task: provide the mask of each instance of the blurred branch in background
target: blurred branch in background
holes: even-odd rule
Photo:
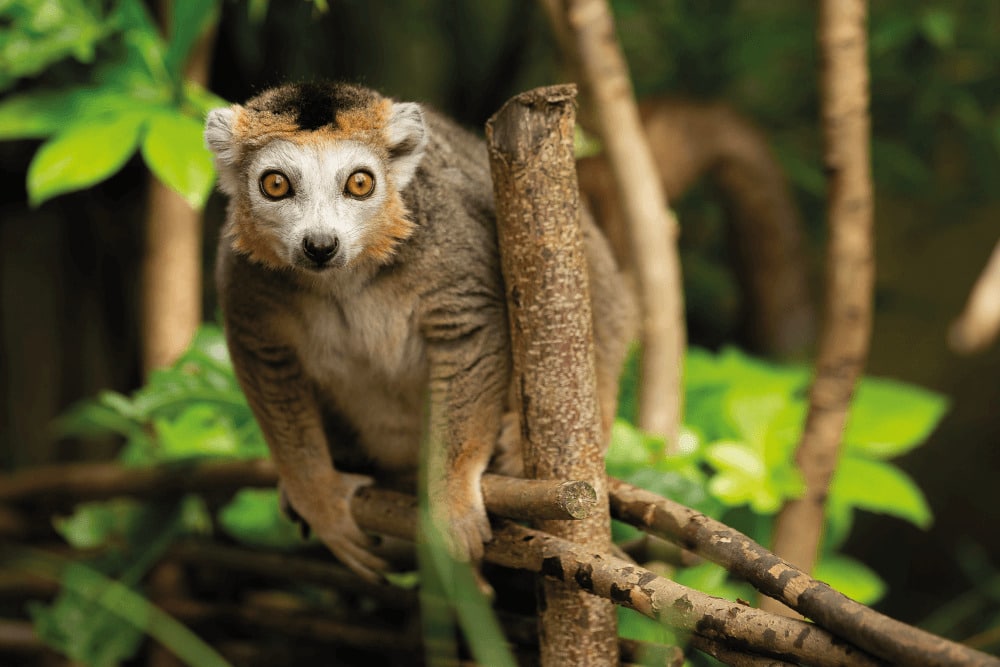
[[[568,34],[571,38],[562,42],[572,48],[563,56],[578,66],[583,87],[593,108],[602,142],[619,192],[622,214],[627,223],[635,267],[641,315],[640,333],[642,348],[639,397],[639,425],[647,431],[664,436],[668,452],[677,451],[682,417],[682,394],[681,383],[686,334],[680,264],[677,249],[677,224],[658,178],[652,152],[643,134],[628,67],[619,44],[611,11],[605,0],[566,0],[557,11],[549,10],[557,34]]]
[[[743,294],[748,343],[754,351],[779,359],[796,359],[805,355],[814,341],[815,313],[810,287],[804,225],[789,184],[761,129],[733,108],[720,102],[700,102],[658,97],[645,100],[639,105],[640,116],[662,186],[670,202],[678,200],[702,178],[716,186],[729,214],[727,231],[738,283]],[[620,265],[633,273],[636,269],[627,225],[622,218],[620,194],[606,155],[598,154],[578,160],[579,187],[616,252]]]
[[[202,320],[202,272],[203,228],[201,207],[195,208],[181,195],[164,183],[154,172],[149,179],[145,225],[145,250],[142,279],[142,354],[144,371],[147,377],[152,370],[171,365],[189,346]],[[191,16],[187,0],[161,0],[158,5],[160,23],[167,38],[187,29],[196,37],[183,69],[183,78],[203,87],[207,86],[219,14],[217,1],[197,3],[211,8],[203,14]]]
[[[873,203],[870,156],[869,86],[866,0],[824,0],[820,6],[818,37],[821,50],[822,118],[825,151],[824,160],[828,175],[828,218],[827,277],[824,321],[804,431],[795,456],[806,483],[804,497],[787,501],[776,519],[773,543],[775,553],[808,573],[813,570],[824,530],[827,500],[854,391],[866,360],[872,324],[874,270]],[[765,600],[764,608],[777,609]]]
[[[1000,330],[1000,242],[994,249],[985,268],[973,287],[964,310],[952,324],[948,334],[948,343],[953,351],[963,354],[970,354],[982,351],[994,342]]]

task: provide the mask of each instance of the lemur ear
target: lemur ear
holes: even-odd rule
[[[234,195],[236,191],[237,180],[235,166],[237,158],[237,150],[234,140],[234,124],[241,107],[234,105],[230,107],[213,109],[207,114],[204,133],[205,144],[214,155],[219,177],[220,189],[227,194]]]
[[[391,114],[386,128],[391,168],[397,190],[403,190],[414,175],[419,164],[422,159],[427,142],[427,132],[423,113],[418,103],[393,103]]]

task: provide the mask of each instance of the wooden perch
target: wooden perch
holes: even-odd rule
[[[762,593],[780,601],[829,630],[882,658],[899,665],[941,666],[952,665],[1000,665],[1000,660],[892,619],[852,600],[765,549],[745,535],[713,519],[668,499],[611,478],[609,482],[612,512],[615,518],[671,541],[716,563],[755,586]]]
[[[85,463],[35,467],[0,476],[0,503],[17,503],[38,498],[51,505],[103,500],[124,496],[147,498],[187,493],[218,494],[228,495],[243,487],[275,487],[278,480],[273,464],[269,459],[246,461],[201,461],[160,465],[155,467],[129,468],[113,463]],[[581,519],[590,515],[597,506],[597,495],[592,485],[581,480],[529,480],[486,474],[482,483],[486,507],[496,515],[522,520],[547,519]],[[10,515],[9,522],[17,523],[17,515]]]
[[[781,600],[839,637],[838,644],[847,640],[894,664],[927,666],[964,665],[1000,667],[998,659],[892,620],[851,600],[774,555],[739,532],[682,505],[611,478],[608,483],[615,517],[674,543],[720,565],[755,586],[760,592]],[[39,477],[28,471],[0,477],[0,501],[21,502],[47,498],[69,483],[81,501],[128,495],[147,497],[164,494],[164,487],[153,472],[159,471],[166,479],[175,480],[176,472],[158,469],[131,469],[111,464],[78,464],[68,466],[62,475],[57,467],[46,468]],[[255,554],[233,555],[231,548],[182,542],[171,551],[171,557],[185,562],[214,564],[238,570],[301,579],[328,585],[339,585],[341,568],[295,556]],[[412,540],[415,523],[416,501],[413,496],[368,487],[361,490],[351,506],[357,522],[367,530]],[[233,492],[246,484],[272,486],[277,479],[266,461],[216,462],[189,467],[184,491]],[[546,541],[543,534],[523,533],[516,539],[511,528],[503,527],[506,542],[524,539],[534,547],[508,556],[499,542],[488,546],[486,559],[503,564],[517,558],[525,569],[539,568],[561,548],[561,542]],[[618,563],[618,569],[612,571],[612,585],[594,590],[596,594],[622,596],[639,571],[634,564],[587,552],[583,558]],[[705,621],[711,627],[727,620],[730,607],[709,612]],[[759,641],[737,647],[750,653],[765,653]],[[772,664],[774,662],[734,662],[729,664]],[[131,477],[150,485],[137,484]],[[540,549],[544,541],[549,551]],[[736,607],[741,615],[746,607]],[[731,651],[734,645],[723,642]]]
[[[866,360],[871,330],[874,275],[873,200],[870,166],[870,137],[865,0],[823,0],[820,5],[819,39],[822,65],[821,82],[825,161],[828,177],[827,215],[829,228],[825,309],[814,380],[809,394],[809,410],[795,458],[807,485],[803,497],[786,503],[775,522],[773,551],[806,572],[812,571],[824,527],[825,505],[829,484],[837,463],[840,444],[853,392]]]
[[[962,313],[951,326],[948,337],[948,343],[953,351],[963,354],[970,354],[984,350],[995,340],[1000,330],[1000,242],[995,247],[984,270],[976,282],[969,296],[968,301]]]
[[[589,93],[600,134],[612,170],[630,235],[642,316],[641,338],[642,344],[639,402],[639,424],[644,430],[665,436],[670,451],[675,448],[681,420],[681,378],[686,339],[680,264],[676,245],[677,225],[660,184],[652,154],[643,134],[626,63],[616,36],[612,16],[606,0],[564,0],[556,21],[569,36],[570,59],[578,65],[582,81]]]
[[[592,484],[600,503],[591,517],[574,522],[536,521],[537,526],[600,552],[608,552],[611,542],[604,469],[605,436],[596,389],[597,375],[587,262],[585,258],[573,148],[575,85],[536,89],[513,97],[485,125],[497,212],[497,231],[510,320],[514,394],[522,435],[521,443],[526,476],[545,479],[582,479]],[[543,666],[617,665],[618,661],[616,619],[613,605],[560,582],[544,580],[539,587],[540,658]]]

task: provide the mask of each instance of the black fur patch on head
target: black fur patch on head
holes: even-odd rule
[[[303,130],[312,131],[328,125],[337,127],[336,114],[340,112],[374,105],[379,99],[378,94],[371,90],[356,85],[327,82],[289,84],[268,91],[248,102],[246,106],[253,112],[269,112],[279,115],[293,115],[299,127]]]

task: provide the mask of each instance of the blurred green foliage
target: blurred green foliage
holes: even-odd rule
[[[193,207],[202,208],[214,184],[214,166],[201,138],[204,113],[226,102],[184,78],[184,63],[194,43],[218,18],[218,0],[176,0],[172,5],[170,38],[164,39],[142,0],[122,0],[111,7],[96,0],[19,0],[0,3],[0,93],[22,82],[24,90],[17,90],[0,101],[0,139],[46,138],[28,168],[27,187],[30,202],[35,206],[60,194],[89,187],[115,174],[137,150],[156,177],[185,198]],[[43,74],[40,81],[23,81]]]
[[[619,418],[615,423],[606,465],[610,474],[676,500],[737,527],[761,543],[768,544],[771,519],[785,500],[801,494],[803,484],[791,460],[803,426],[810,373],[804,366],[771,364],[728,348],[716,354],[693,348],[687,356],[685,379],[686,421],[678,455],[665,455],[663,441],[634,428],[637,355],[633,353],[623,377]],[[253,458],[266,456],[266,444],[239,389],[219,327],[205,325],[188,351],[172,368],[155,371],[147,384],[129,397],[109,391],[71,410],[55,424],[60,435],[119,434],[125,441],[120,460],[129,465],[181,465],[206,458]],[[874,603],[885,591],[879,576],[859,562],[836,553],[849,532],[854,512],[859,509],[892,515],[926,528],[932,517],[921,492],[907,475],[886,460],[921,444],[946,410],[946,401],[936,394],[897,382],[870,378],[861,381],[846,430],[842,465],[831,486],[827,535],[817,575],[861,602]],[[287,549],[301,543],[295,528],[279,511],[276,491],[246,489],[212,516],[196,497],[150,503],[117,501],[81,505],[73,516],[56,524],[67,541],[77,548],[116,547],[91,567],[132,587],[177,536],[208,531],[213,523],[233,538],[251,545]],[[456,622],[467,628],[481,626],[485,606],[469,573],[451,569],[441,547],[421,553],[423,579],[434,582],[427,593],[445,602],[444,611],[430,603],[445,630]],[[708,563],[674,572],[677,582],[723,597],[751,599],[755,592],[746,584],[732,581],[721,567]],[[622,611],[622,633],[629,637],[660,641],[671,639],[662,626]],[[57,629],[61,615],[81,612],[72,597],[35,617]],[[98,637],[116,617],[104,615],[87,636]],[[615,523],[615,539],[634,537],[635,529]],[[492,662],[499,643],[484,639],[481,649]],[[67,651],[58,631],[50,628],[45,636]]]
[[[634,428],[637,355],[633,353],[623,377],[619,411],[607,457],[609,474],[682,503],[741,530],[759,543],[769,545],[773,517],[786,500],[800,496],[805,487],[793,459],[807,416],[810,372],[805,366],[772,364],[729,347],[716,354],[692,347],[685,360],[685,424],[676,454],[666,455],[664,441]],[[896,516],[926,530],[933,519],[924,495],[907,474],[886,460],[916,448],[930,435],[948,407],[945,397],[904,383],[864,377],[856,391],[842,445],[843,452],[827,498],[827,527],[815,576],[863,604],[874,604],[887,590],[877,574],[861,562],[837,553],[849,534],[856,509]],[[673,573],[676,582],[729,599],[753,599],[755,591],[747,584],[730,579],[724,569],[709,562]],[[673,639],[665,629],[643,617],[624,611],[620,612],[623,635],[663,643]],[[615,523],[616,540],[637,536],[634,528]]]

